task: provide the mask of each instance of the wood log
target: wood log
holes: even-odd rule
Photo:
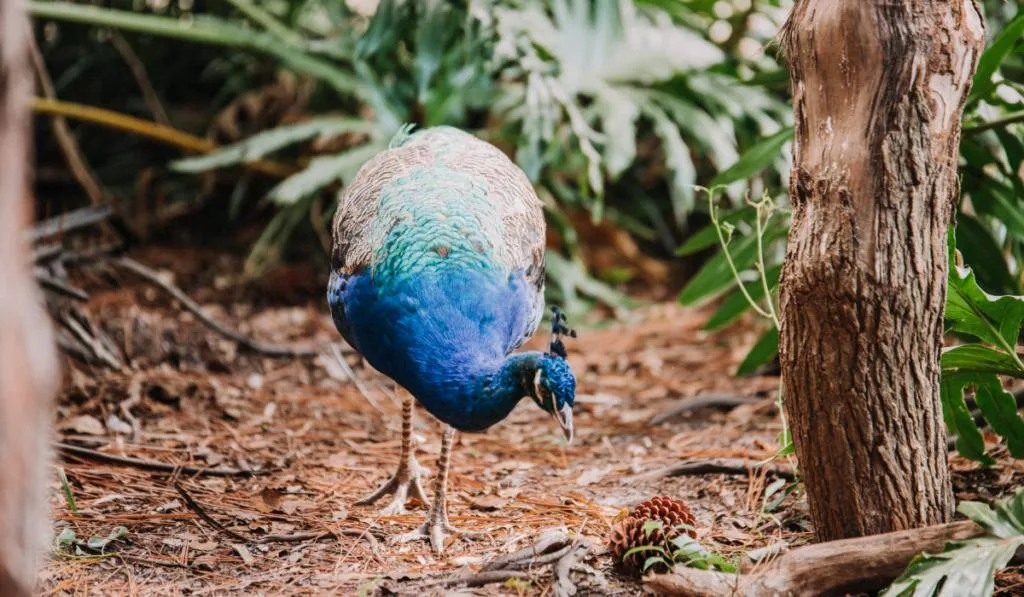
[[[912,558],[923,551],[934,553],[941,552],[947,542],[967,539],[983,535],[985,531],[970,520],[804,546],[784,554],[770,563],[757,567],[749,574],[734,574],[677,567],[672,573],[647,576],[644,586],[657,594],[714,597],[723,596],[773,596],[804,597],[869,592],[885,587],[901,574]]]

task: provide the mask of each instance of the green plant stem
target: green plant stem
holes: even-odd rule
[[[306,45],[304,39],[278,20],[275,16],[248,0],[225,0],[251,20],[260,25],[268,32],[288,44],[301,49]]]
[[[100,27],[106,27],[201,43],[242,48],[250,46],[250,41],[242,29],[210,21],[191,19],[181,19],[102,8],[95,6],[56,1],[29,0],[27,7],[32,16],[38,18],[80,23]]]
[[[742,281],[731,255],[718,218],[717,208],[714,202],[714,197],[713,190],[708,190],[709,202],[709,215],[717,235],[725,257],[727,262],[740,290],[748,302],[755,311],[763,317],[774,320],[772,314],[764,310],[752,297],[746,289]]]
[[[762,211],[768,198],[764,198],[755,204],[756,211],[755,220],[757,239],[757,254],[758,258],[757,267],[767,305],[767,308],[770,318],[777,329],[781,329],[780,322],[774,304],[765,273],[765,269],[763,243],[763,231],[764,225],[772,215],[770,211],[762,223]]]
[[[1024,111],[1020,111],[1008,115],[1002,118],[973,125],[963,127],[962,131],[964,135],[972,135],[993,129],[1000,128],[1014,124],[1024,122]]]
[[[79,513],[74,495],[64,469],[63,467],[58,467],[57,470],[58,476],[61,483],[66,503],[72,514],[77,516]]]

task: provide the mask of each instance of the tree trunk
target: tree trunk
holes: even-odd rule
[[[957,163],[962,111],[984,41],[982,18],[972,0],[798,0],[782,35],[789,62],[796,128],[790,189],[794,215],[780,290],[781,320],[780,354],[784,398],[818,539],[829,540],[894,531],[948,521],[953,503],[939,393],[939,362],[947,271],[947,226],[951,223],[958,194]]]
[[[33,278],[24,228],[29,220],[28,153],[30,114],[27,106],[32,86],[28,48],[31,31],[21,0],[0,0],[0,280],[4,286],[0,294],[0,453],[3,459],[0,465],[0,595],[14,597],[30,594],[35,578],[39,549],[47,536],[46,526],[47,504],[45,483],[49,475],[49,439],[50,405],[58,383],[58,371],[51,327]]]

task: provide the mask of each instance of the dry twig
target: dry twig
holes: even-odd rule
[[[178,287],[163,280],[156,271],[128,257],[122,257],[111,260],[111,263],[128,271],[142,278],[163,290],[180,302],[203,323],[216,332],[234,341],[245,348],[264,355],[278,357],[313,357],[319,354],[319,349],[285,346],[262,342],[249,338],[222,325],[213,318],[197,303],[190,298]]]
[[[684,460],[660,469],[632,476],[623,480],[624,483],[647,482],[667,477],[685,475],[722,474],[749,475],[756,472],[764,471],[768,474],[788,480],[796,479],[796,472],[790,467],[782,465],[744,460],[735,458],[709,458]]]
[[[167,114],[162,105],[149,77],[145,67],[138,55],[120,32],[112,30],[110,40],[112,45],[128,66],[143,96],[144,101],[152,114],[155,121],[162,125],[170,126],[170,122]]]
[[[757,398],[723,394],[707,394],[690,397],[681,401],[668,410],[654,416],[650,421],[649,425],[658,425],[687,412],[703,408],[718,408],[729,409],[748,404],[755,404],[761,400]]]
[[[32,227],[29,236],[30,241],[34,244],[53,236],[64,234],[102,222],[106,221],[114,214],[109,206],[103,205],[99,206],[92,206],[76,209],[39,222]],[[59,245],[56,250],[60,252],[61,248]]]
[[[97,206],[103,203],[105,194],[101,186],[83,154],[64,117],[55,114],[52,118],[52,124],[55,137],[75,178],[88,196],[92,205]],[[57,98],[54,85],[46,69],[45,62],[37,44],[33,37],[30,42],[30,47],[33,66],[38,80],[45,97],[52,100]]]
[[[573,569],[581,558],[587,553],[589,549],[587,545],[581,542],[578,542],[571,545],[567,553],[559,559],[554,568],[552,586],[552,594],[556,597],[571,597],[577,593],[577,588],[571,579],[570,574]]]
[[[542,534],[535,543],[531,546],[492,560],[481,568],[481,572],[485,571],[519,567],[527,567],[541,556],[550,552],[555,551],[561,554],[563,549],[570,546],[570,538],[565,531],[557,530]]]
[[[201,468],[171,464],[128,457],[117,456],[66,443],[56,442],[54,445],[57,450],[63,454],[103,463],[119,465],[155,472],[180,473],[191,475],[216,476],[220,477],[251,476],[265,474],[270,471],[248,471],[239,469],[221,468]]]

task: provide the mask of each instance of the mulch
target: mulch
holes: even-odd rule
[[[701,542],[728,558],[772,553],[810,541],[810,527],[801,488],[763,468],[742,470],[774,455],[780,426],[773,402],[779,379],[771,374],[737,378],[732,373],[760,332],[752,321],[712,334],[701,329],[711,311],[658,303],[636,310],[627,322],[573,322],[581,334],[568,348],[579,379],[575,442],[567,446],[548,416],[525,400],[508,419],[483,434],[458,434],[448,484],[451,523],[482,536],[452,540],[443,556],[435,557],[425,543],[391,545],[388,537],[414,529],[424,517],[423,505],[402,516],[378,516],[376,508],[352,505],[389,476],[398,458],[400,406],[391,384],[343,346],[318,295],[292,306],[274,303],[265,290],[245,288],[231,259],[166,249],[133,256],[171,277],[222,323],[263,341],[309,346],[337,345],[313,358],[272,358],[253,353],[218,335],[146,282],[132,278],[84,280],[92,296],[85,309],[126,353],[129,366],[117,371],[68,361],[55,422],[62,445],[51,482],[54,547],[38,580],[41,595],[208,595],[437,594],[461,588],[462,594],[565,594],[557,584],[559,560],[502,575],[480,576],[480,568],[557,530],[580,548],[562,570],[580,594],[632,595],[640,591],[639,580],[619,573],[603,549],[613,523],[628,507],[657,494],[685,500],[697,517]],[[954,457],[958,493],[986,497],[1002,495],[1019,480],[1022,466],[1006,458],[988,472]],[[417,458],[432,471],[441,440],[437,422],[417,411]],[[687,459],[718,459],[740,467],[733,473],[670,474],[668,467]],[[679,406],[698,396],[726,397],[720,402],[680,411]],[[1010,588],[1018,578],[1012,569],[999,583]]]

